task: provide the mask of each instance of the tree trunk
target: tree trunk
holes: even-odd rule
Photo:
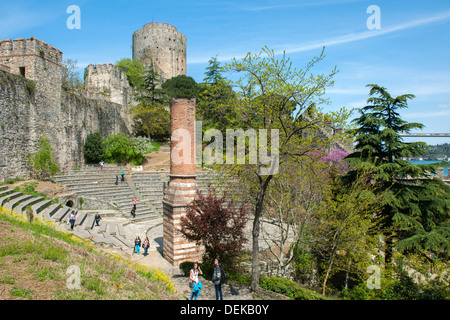
[[[322,290],[322,293],[325,297],[326,293],[326,287],[329,276],[334,262],[335,252],[336,247],[333,247],[333,249],[331,255],[330,260],[326,274],[325,278],[324,279]]]
[[[256,292],[259,288],[259,245],[260,223],[260,219],[262,214],[264,197],[269,183],[273,176],[269,174],[264,180],[260,178],[260,188],[256,198],[255,210],[255,214],[253,223],[252,236],[252,272],[251,291]]]

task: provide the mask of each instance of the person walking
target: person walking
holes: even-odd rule
[[[136,210],[137,200],[134,198],[132,200],[133,206],[133,210],[137,211]]]
[[[199,274],[201,275],[203,274],[199,266],[198,267],[198,263],[194,263],[193,267],[190,271],[190,286],[193,290],[191,296],[190,295],[190,300],[191,300],[195,299],[196,301],[198,299],[199,291],[198,292],[199,282],[198,276]]]
[[[121,176],[121,181],[124,182],[124,171],[122,171]]]
[[[75,211],[72,211],[69,216],[69,218],[70,230],[73,231],[73,229],[75,222],[76,218],[76,214]]]
[[[99,163],[102,171],[103,168],[104,162],[102,159]]]
[[[133,210],[132,208],[131,213],[132,218],[135,218],[136,214],[134,208]]]
[[[137,236],[135,240],[135,250],[137,254],[140,254],[141,240],[139,236]]]
[[[116,174],[116,178],[114,179],[116,179],[115,184],[118,185],[118,176]]]
[[[143,245],[144,251],[144,256],[147,256],[148,254],[148,249],[150,245],[148,237],[146,237],[144,241],[142,247]]]
[[[94,220],[95,219],[96,226],[99,226],[99,223],[101,219],[101,217],[99,213],[96,213],[95,216]]]
[[[222,292],[221,287],[222,282],[221,281],[223,273],[223,269],[221,265],[220,264],[218,259],[215,259],[214,262],[215,267],[214,270],[212,280],[215,286],[216,300],[222,300],[223,300],[223,296]]]

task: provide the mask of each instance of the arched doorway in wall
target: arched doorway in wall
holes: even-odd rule
[[[68,207],[69,207],[73,208],[74,204],[75,203],[71,200],[68,200],[65,205]]]

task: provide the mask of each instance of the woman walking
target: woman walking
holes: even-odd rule
[[[220,296],[220,300],[223,300],[223,297],[221,287],[221,278],[223,270],[220,264],[218,259],[215,259],[214,262],[215,266],[213,274],[212,280],[215,286],[216,300],[219,300],[219,296]]]
[[[203,274],[199,266],[198,267],[198,263],[194,263],[194,265],[192,269],[190,271],[190,286],[193,290],[191,296],[190,295],[190,300],[193,300],[194,297],[196,301],[198,298],[199,291],[194,289],[198,288],[199,284],[198,276],[199,274],[201,275]]]
[[[150,246],[148,237],[146,237],[143,243],[144,252],[144,256],[147,256],[148,252],[148,250],[149,246]]]
[[[140,253],[141,240],[139,236],[137,236],[135,240],[135,249],[137,254],[141,254]]]
[[[76,216],[75,211],[72,211],[69,217],[70,230],[73,231],[74,223],[75,225]]]

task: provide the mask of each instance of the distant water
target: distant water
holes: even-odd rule
[[[418,165],[426,164],[439,163],[443,161],[440,161],[424,160],[420,161],[418,160],[414,160],[409,162],[413,163],[411,164]],[[444,176],[448,176],[449,174],[448,169],[449,169],[448,167],[444,167]]]

